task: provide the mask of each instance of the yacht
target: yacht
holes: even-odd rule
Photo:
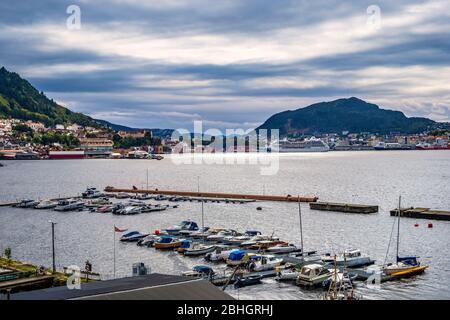
[[[84,209],[84,203],[81,201],[73,199],[69,199],[67,200],[63,200],[59,201],[57,206],[53,209],[56,211],[80,211]]]
[[[88,199],[103,197],[105,196],[102,192],[93,187],[89,188],[89,187],[82,193],[82,197]]]

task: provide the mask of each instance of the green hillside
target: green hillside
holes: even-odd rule
[[[70,111],[69,109],[59,105],[51,99],[48,99],[44,94],[33,87],[29,82],[22,78],[16,73],[10,72],[3,67],[0,70],[0,116],[17,118],[17,119],[38,121],[42,122],[48,126],[59,124],[77,123],[81,125],[88,125],[98,127],[99,125],[95,120],[83,114]]]

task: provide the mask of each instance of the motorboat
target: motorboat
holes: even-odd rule
[[[252,271],[261,271],[272,270],[279,266],[283,263],[283,259],[278,257],[276,257],[273,255],[260,255],[262,256],[251,257],[248,264],[248,269]]]
[[[179,234],[186,237],[190,237],[196,239],[194,238],[198,238],[197,235],[205,233],[211,228],[207,227],[204,227],[197,230],[181,230],[180,229]]]
[[[199,245],[195,245],[192,247],[188,248],[184,251],[184,255],[187,256],[197,256],[206,254],[211,252],[215,250],[217,246],[213,245],[205,245],[201,244]]]
[[[296,281],[300,272],[295,265],[289,265],[291,266],[286,266],[286,268],[282,269],[276,268],[277,272],[277,274],[275,278],[278,281]]]
[[[82,193],[82,197],[86,199],[89,199],[102,197],[106,196],[102,192],[93,187],[88,188]]]
[[[160,236],[152,234],[150,234],[143,238],[138,240],[137,245],[139,246],[152,247],[155,241],[156,242],[160,237]]]
[[[229,254],[227,259],[226,260],[226,264],[229,266],[237,266],[245,263],[248,259],[247,252],[243,250],[237,249],[233,249]]]
[[[233,237],[238,236],[238,234],[235,230],[227,229],[228,230],[223,230],[217,233],[218,234],[213,234],[206,237],[207,242],[208,241],[221,242],[226,237]]]
[[[53,209],[58,205],[58,201],[50,200],[42,200],[35,206],[33,207],[36,209]]]
[[[127,199],[131,197],[130,194],[126,193],[117,193],[115,196],[116,199]]]
[[[136,206],[127,206],[118,212],[118,214],[123,215],[135,215],[141,213],[141,211],[142,207]]]
[[[206,239],[208,236],[217,234],[218,233],[221,231],[226,230],[222,228],[208,228],[207,230],[201,231],[200,230],[197,232],[191,234],[191,237],[195,239]]]
[[[138,231],[132,231],[125,233],[121,236],[120,241],[127,242],[136,242],[143,238],[144,238],[149,235],[147,234],[145,234]]]
[[[198,230],[199,228],[196,222],[188,220],[184,221],[183,221],[178,225],[162,230],[164,231],[169,235],[179,235],[181,230],[185,230],[194,231]]]
[[[215,273],[211,267],[203,265],[193,266],[192,270],[188,271],[182,272],[182,275],[185,276],[199,278],[208,278],[212,277]]]
[[[258,231],[248,230],[243,234],[245,235],[233,236],[227,236],[221,241],[225,244],[236,245],[240,245],[244,242],[249,240],[253,237],[262,233]]]
[[[154,200],[161,201],[168,200],[168,197],[164,195],[160,194],[158,195],[154,198]]]
[[[249,248],[253,250],[267,250],[272,247],[279,245],[280,246],[286,246],[289,244],[285,242],[278,240],[262,240],[264,241],[260,241],[255,244],[250,246]]]
[[[34,200],[28,199],[24,199],[15,205],[15,207],[22,208],[32,208],[39,204],[39,202]]]
[[[85,205],[84,204],[83,202],[75,199],[66,199],[68,200],[63,200],[59,201],[57,205],[54,209],[55,211],[59,211],[63,212],[68,211],[79,211],[83,210]]]
[[[150,194],[146,193],[142,193],[140,194],[136,194],[136,195],[131,198],[133,199],[140,200],[144,201],[142,200],[147,200],[152,199],[152,196]]]
[[[266,250],[270,253],[279,254],[286,253],[290,253],[295,251],[302,250],[298,248],[293,244],[289,244],[287,245],[283,244],[279,244],[272,247],[270,247]]]
[[[213,262],[226,261],[230,254],[233,250],[237,250],[231,247],[225,246],[216,246],[215,250],[206,254],[205,256],[205,260]]]
[[[261,275],[247,275],[249,276],[237,277],[237,278],[234,284],[234,287],[237,288],[253,285],[255,285],[261,283],[261,279],[264,277]]]
[[[108,200],[110,199],[103,197],[99,197],[101,198],[97,198],[87,201],[84,205],[88,208],[95,208],[101,206],[108,205],[112,204],[112,202]]]
[[[185,251],[193,246],[193,242],[189,240],[185,239],[181,240],[180,241],[180,246],[175,250],[180,253],[184,253]]]
[[[158,240],[154,242],[153,246],[157,249],[173,249],[177,248],[181,245],[181,241],[178,239],[174,237],[170,236],[161,236]]]
[[[105,205],[104,206],[100,206],[95,210],[100,213],[105,213],[112,212],[115,206],[113,205]]]
[[[312,287],[322,285],[322,282],[328,278],[333,275],[333,271],[327,268],[320,264],[309,264],[302,267],[295,284],[302,286],[308,286]]]
[[[167,209],[170,206],[162,206],[158,204],[159,205],[148,205],[141,207],[141,212],[139,213],[143,213],[154,212],[163,211]]]
[[[345,265],[348,267],[355,267],[367,265],[373,263],[369,256],[362,255],[360,249],[348,249],[336,256],[336,265],[341,266]],[[328,254],[321,257],[322,262],[327,263],[334,263],[335,258],[334,255]]]
[[[252,237],[248,240],[241,243],[240,246],[243,247],[248,247],[256,244],[261,241],[274,240],[280,240],[278,239],[280,238],[271,236],[259,234]]]

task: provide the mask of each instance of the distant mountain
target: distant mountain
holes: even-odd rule
[[[36,89],[26,80],[22,78],[16,73],[7,71],[3,66],[0,70],[0,116],[18,118],[16,119],[38,121],[50,126],[57,124],[76,123],[81,125],[99,127],[98,123],[90,117],[80,113],[73,112],[50,99]]]
[[[391,132],[410,133],[417,133],[434,127],[437,123],[431,119],[414,117],[409,118],[399,111],[380,109],[377,105],[369,103],[354,97],[346,99],[340,99],[328,102],[320,102],[306,107],[291,111],[291,110],[275,114],[268,119],[260,126],[256,129],[280,129],[280,136],[292,135],[330,133],[340,133],[343,131],[347,131],[355,133],[362,132],[368,132],[386,134]]]
[[[172,133],[173,133],[174,129],[161,129],[139,128],[135,128],[116,124],[109,122],[105,120],[95,119],[96,122],[105,127],[107,127],[115,131],[119,131],[132,132],[143,130],[151,130],[153,136],[161,137],[163,138],[167,138],[171,137]]]
[[[105,127],[107,127],[115,131],[122,131],[129,132],[133,132],[141,130],[142,129],[137,128],[133,128],[117,124],[112,123],[105,120],[98,119],[94,119],[97,123]]]

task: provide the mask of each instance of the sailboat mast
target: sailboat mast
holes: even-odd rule
[[[204,202],[202,198],[201,201],[201,215],[202,227],[202,231],[204,228]],[[200,183],[199,185],[200,178],[201,177],[197,176],[197,192],[200,193]],[[199,195],[200,197],[200,194]]]
[[[400,231],[400,224],[401,206],[401,195],[399,196],[398,209],[398,220],[397,237],[397,242],[396,257],[398,263],[399,253],[399,249]]]
[[[300,196],[298,196],[298,202],[299,220],[300,229],[301,243],[301,249],[303,259],[305,257],[304,254],[303,237],[302,226],[302,222],[301,207]]]
[[[201,217],[202,225],[202,230],[204,230],[204,201],[202,200],[201,204],[201,208],[202,218]]]

